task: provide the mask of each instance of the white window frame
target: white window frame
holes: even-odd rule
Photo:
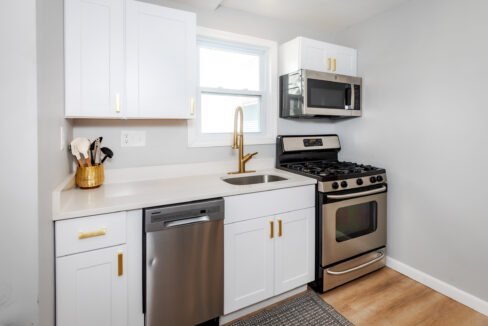
[[[245,133],[245,144],[249,145],[264,144],[272,144],[276,142],[277,128],[278,94],[277,88],[278,78],[277,66],[278,62],[278,46],[276,42],[244,35],[201,27],[197,27],[197,39],[214,41],[217,43],[224,43],[235,44],[237,49],[240,44],[240,46],[263,50],[263,71],[265,72],[261,78],[263,88],[257,92],[248,91],[250,95],[259,93],[261,96],[260,108],[261,112],[261,127],[262,131],[259,133]],[[197,90],[195,119],[188,120],[188,147],[206,147],[229,146],[232,144],[232,133],[222,133],[210,134],[201,132],[201,95],[205,88],[200,88],[199,81],[197,77],[198,83]],[[240,91],[239,94],[243,94],[247,91]]]

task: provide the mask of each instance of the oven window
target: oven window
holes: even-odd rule
[[[307,82],[308,86],[307,103],[309,107],[324,108],[328,108],[345,109],[346,102],[346,98],[348,98],[348,94],[350,91],[350,85],[336,82],[327,81],[311,79],[308,79]]]
[[[336,241],[341,242],[362,236],[376,231],[377,227],[377,202],[370,202],[339,208],[336,214]]]

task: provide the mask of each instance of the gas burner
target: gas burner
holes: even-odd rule
[[[313,161],[297,162],[285,164],[283,167],[287,169],[300,172],[302,174],[324,180],[332,180],[359,177],[377,173],[379,169],[370,165],[359,164],[352,162],[329,160],[321,160],[317,161]]]

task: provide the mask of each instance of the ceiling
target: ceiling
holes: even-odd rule
[[[212,10],[218,10],[221,8],[228,8],[266,17],[282,21],[327,31],[335,32],[356,24],[409,0],[179,0],[177,1]]]

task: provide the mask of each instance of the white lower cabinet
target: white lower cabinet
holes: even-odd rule
[[[306,284],[314,280],[315,228],[315,207],[304,208],[303,205],[314,205],[314,187],[308,187],[297,188],[280,193],[275,191],[262,194],[270,201],[262,201],[259,194],[253,194],[230,197],[226,198],[226,221],[232,221],[224,226],[224,314],[228,314]],[[283,196],[290,199],[287,205],[296,209],[288,212],[280,212],[280,201],[278,197]],[[241,207],[249,207],[248,211],[252,212],[248,219],[243,217]],[[255,217],[261,212],[268,212],[271,208],[275,214],[262,217]],[[311,200],[302,200],[294,195],[311,196]]]
[[[142,277],[141,272],[142,250],[142,211],[137,210],[59,221],[55,223],[56,251],[56,326],[144,326],[144,321],[142,311]]]
[[[126,255],[126,245],[116,246],[117,247],[106,248],[59,258],[57,260],[57,326],[127,326],[127,277],[124,271],[126,267],[124,256]]]
[[[273,240],[270,236],[270,227],[273,217],[264,217],[236,223],[225,225],[224,230],[224,313],[228,313],[266,299],[273,296],[274,285],[273,284],[274,277],[273,273],[274,269],[274,244]]]
[[[277,295],[283,293],[307,283],[311,282],[314,278],[315,232],[315,220],[314,216],[315,212],[314,208],[307,209],[284,213],[276,216],[279,229],[280,222],[282,231],[275,240],[275,273],[274,294]]]

